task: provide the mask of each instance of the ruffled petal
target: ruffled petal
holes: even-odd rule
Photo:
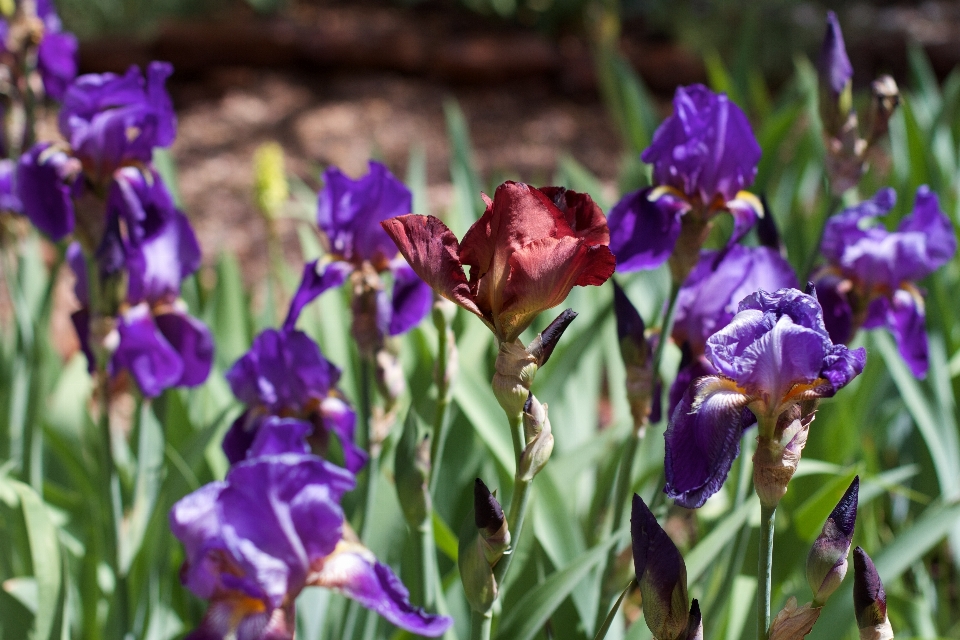
[[[923,185],[918,188],[912,214],[904,219],[897,228],[899,233],[920,233],[924,240],[922,253],[915,273],[903,273],[903,279],[917,280],[931,273],[949,261],[955,254],[957,247],[957,238],[949,218],[940,208],[937,194],[931,191],[927,185]]]
[[[284,329],[293,329],[304,307],[329,289],[341,286],[354,268],[351,264],[340,261],[324,264],[317,260],[307,263],[304,267],[302,279],[297,291],[291,301],[289,310],[283,325]]]
[[[681,229],[681,214],[690,206],[676,198],[661,197],[651,201],[650,196],[654,189],[646,188],[626,194],[610,211],[609,217],[610,239],[610,249],[616,257],[618,272],[629,272],[642,269],[653,269],[664,263],[672,253]]]
[[[324,560],[321,569],[312,576],[311,583],[337,590],[377,613],[396,626],[422,636],[439,637],[453,624],[451,618],[426,612],[410,604],[408,591],[399,579],[388,566],[377,561],[370,551],[357,544],[341,542],[333,553]]]
[[[925,328],[925,311],[923,299],[918,292],[898,289],[893,295],[887,316],[887,324],[896,341],[899,352],[915,377],[924,378],[928,368],[928,340]]]
[[[390,302],[390,316],[388,328],[388,335],[396,335],[406,332],[418,324],[431,311],[433,298],[432,290],[401,257],[391,261],[390,267],[394,277],[394,284]]]
[[[432,216],[406,215],[383,221],[381,225],[396,244],[404,258],[417,275],[439,294],[478,316],[492,327],[492,318],[484,317],[471,292],[463,267],[460,262],[460,245],[455,236],[442,221]]]
[[[824,364],[821,376],[829,382],[826,388],[821,388],[817,390],[819,397],[831,397],[840,389],[845,386],[864,370],[866,359],[866,350],[862,347],[852,350],[843,345],[833,345],[824,359]]]
[[[739,454],[741,434],[745,427],[745,414],[750,412],[745,408],[749,400],[731,381],[713,376],[702,378],[689,388],[675,410],[665,433],[665,469],[666,483],[664,491],[680,505],[690,508],[698,508],[721,487],[734,461]]]

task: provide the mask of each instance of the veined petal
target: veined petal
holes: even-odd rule
[[[925,377],[928,366],[928,341],[925,329],[925,307],[923,299],[916,290],[909,290],[901,288],[894,292],[887,314],[887,324],[896,341],[901,356],[908,365],[914,376],[921,379]]]
[[[394,284],[390,301],[391,312],[388,329],[388,335],[397,335],[405,332],[417,325],[431,310],[433,298],[430,286],[420,278],[408,264],[401,257],[390,262],[390,268],[394,276]]]
[[[721,487],[740,449],[740,438],[746,422],[747,405],[750,399],[732,381],[716,376],[702,377],[689,388],[674,412],[664,436],[666,445],[665,464],[666,485],[664,491],[680,505],[690,508],[698,508]]]
[[[381,225],[394,241],[405,259],[418,276],[441,295],[476,315],[492,326],[492,319],[485,316],[478,306],[471,292],[463,267],[460,262],[460,245],[455,236],[442,221],[432,216],[423,216],[410,214],[383,221]]]
[[[647,188],[626,194],[610,211],[609,217],[610,239],[610,249],[617,258],[617,271],[629,272],[641,269],[653,269],[664,263],[672,252],[681,229],[681,214],[690,207],[686,201],[671,194],[651,200],[654,190]]]
[[[293,605],[271,609],[260,599],[239,597],[231,594],[231,596],[213,600],[208,607],[200,626],[185,637],[184,640],[281,640],[293,640],[295,627],[295,614]]]
[[[816,391],[820,397],[831,397],[841,388],[850,382],[863,371],[866,359],[866,351],[863,347],[853,350],[848,349],[845,345],[833,345],[825,356],[821,373],[821,377],[827,380],[829,384],[827,388],[820,388]]]
[[[549,237],[536,240],[514,252],[509,259],[509,275],[503,296],[503,305],[496,316],[497,332],[505,342],[511,342],[517,338],[539,312],[559,305],[567,296],[574,285],[600,285],[614,273],[616,260],[606,245],[587,246],[577,239],[569,236],[558,239]]]
[[[410,604],[408,591],[389,567],[379,562],[370,551],[358,544],[341,541],[334,552],[323,560],[319,571],[311,576],[310,584],[331,588],[339,591],[382,616],[394,625],[423,636],[434,637],[442,635],[452,624],[452,618],[428,613]]]
[[[293,329],[304,307],[327,290],[342,285],[348,275],[353,271],[354,267],[349,263],[338,261],[323,265],[318,259],[308,263],[304,267],[302,279],[297,291],[291,301],[289,310],[283,325],[283,329]]]

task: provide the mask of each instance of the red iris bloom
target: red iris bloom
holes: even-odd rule
[[[439,218],[409,214],[381,222],[415,272],[438,293],[480,317],[502,342],[514,342],[540,311],[559,305],[574,286],[600,285],[614,273],[616,261],[608,247],[609,233],[605,216],[589,196],[557,187],[534,188],[522,183],[506,182],[498,187],[492,200],[484,196],[487,207],[480,219],[468,230],[461,243]],[[470,266],[469,279],[464,269]]]

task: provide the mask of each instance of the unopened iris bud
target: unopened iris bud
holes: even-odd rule
[[[399,501],[406,520],[411,528],[416,528],[426,521],[429,516],[431,508],[431,501],[428,487],[430,471],[430,442],[428,437],[421,437],[413,411],[411,409],[406,419],[401,437],[397,445],[395,461],[395,479]]]
[[[645,325],[643,319],[619,285],[614,280],[614,309],[617,325],[620,353],[625,366],[627,399],[630,406],[635,431],[640,434],[649,422],[655,394],[655,377],[653,369],[653,350],[645,335]]]
[[[556,346],[566,329],[578,314],[571,309],[568,308],[561,313],[550,325],[533,340],[526,351],[536,359],[538,367],[543,367],[551,356]]]
[[[861,640],[888,640],[893,638],[893,631],[886,614],[886,595],[878,573],[871,559],[861,547],[855,547],[854,552],[854,587],[853,591],[854,607]]]
[[[644,618],[649,629],[657,640],[679,640],[688,637],[688,622],[689,618],[686,567],[679,551],[641,498],[634,494],[631,517],[631,531],[636,577],[640,588]]]
[[[773,437],[760,436],[754,458],[754,481],[755,489],[762,505],[769,507],[775,507],[786,493],[789,482],[796,471],[809,433],[809,427],[815,416],[817,404],[815,399],[794,405],[782,413],[778,418]]]
[[[474,518],[465,522],[461,531],[458,558],[458,565],[466,597],[472,608],[481,613],[489,611],[497,597],[498,585],[492,569],[510,546],[510,532],[500,504],[482,481],[478,477],[475,482],[474,497]]]
[[[814,593],[813,605],[821,607],[838,587],[846,574],[848,566],[847,557],[851,544],[856,518],[858,501],[859,477],[856,476],[826,521],[820,535],[813,544],[808,555],[806,565],[806,575],[809,584]]]
[[[499,403],[508,416],[514,416],[522,412],[538,367],[536,358],[530,354],[519,342],[500,343],[492,384],[493,391]]]
[[[821,90],[820,104],[821,114],[826,132],[834,137],[851,112],[852,100],[851,81],[853,70],[845,49],[844,39],[835,12],[829,11],[827,15],[827,26],[818,63],[818,73]]]
[[[693,598],[688,618],[688,622],[686,640],[704,640],[703,630],[702,617],[698,600]]]
[[[523,424],[526,444],[520,458],[518,470],[518,475],[522,481],[530,481],[547,463],[554,447],[554,439],[547,412],[548,406],[539,402],[531,392],[524,407]]]

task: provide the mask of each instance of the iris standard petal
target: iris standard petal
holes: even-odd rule
[[[624,273],[642,269],[653,269],[661,265],[670,257],[681,229],[681,215],[689,206],[675,198],[671,199],[662,197],[651,201],[652,188],[646,188],[626,194],[611,210],[609,215],[610,249],[617,259],[617,270]]]
[[[439,637],[452,625],[453,620],[449,617],[427,613],[409,603],[409,592],[388,566],[377,561],[370,551],[357,544],[341,542],[336,551],[325,559],[319,572],[312,577],[311,583],[337,590],[377,613],[396,626],[422,636]]]
[[[740,449],[740,438],[745,425],[745,413],[749,398],[730,381],[716,376],[701,378],[689,388],[675,410],[665,433],[665,469],[666,483],[664,491],[680,505],[690,508],[698,508],[721,487]]]

